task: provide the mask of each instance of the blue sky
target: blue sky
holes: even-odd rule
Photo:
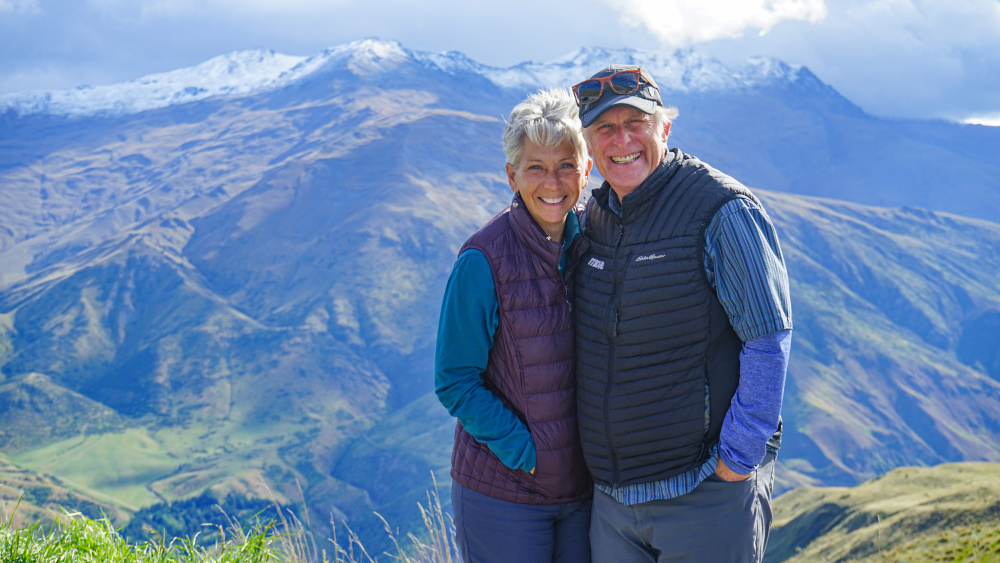
[[[0,0],[0,94],[30,90],[67,89],[86,84],[94,86],[125,81],[145,75],[194,65],[223,53],[263,47],[283,54],[309,56],[333,46],[368,37],[399,41],[406,48],[429,52],[460,51],[483,64],[504,67],[527,61],[548,61],[583,47],[629,47],[647,50],[690,48],[734,65],[752,55],[772,56],[791,64],[805,66],[868,112],[880,116],[972,120],[1000,125],[1000,0],[422,0]]]

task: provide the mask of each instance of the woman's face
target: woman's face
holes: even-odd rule
[[[585,167],[581,165],[570,141],[566,138],[556,147],[542,147],[525,138],[520,164],[516,168],[507,163],[506,168],[510,186],[515,193],[519,193],[526,207],[536,222],[548,236],[557,242],[561,242],[567,214],[579,200],[583,189],[588,183],[591,163],[587,160]]]

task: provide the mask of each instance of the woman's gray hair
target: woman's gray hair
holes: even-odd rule
[[[569,140],[580,164],[584,165],[587,159],[587,149],[583,136],[578,107],[574,98],[567,89],[543,89],[529,96],[512,110],[503,133],[503,145],[507,163],[514,167],[518,167],[523,153],[523,146],[526,139],[539,146],[548,147],[556,147],[565,140]]]

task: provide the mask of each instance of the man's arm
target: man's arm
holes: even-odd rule
[[[482,376],[486,369],[499,319],[498,304],[490,266],[484,255],[476,250],[466,250],[457,260],[445,291],[438,328],[435,361],[435,391],[440,401],[474,439],[486,445],[508,467],[533,472],[536,462],[536,453],[532,437],[526,426],[484,384]]]
[[[724,421],[720,437],[720,456],[718,474],[729,481],[744,478],[755,469],[764,456],[766,442],[777,429],[790,348],[792,323],[787,274],[775,231],[766,213],[751,201],[740,198],[727,203],[713,218],[706,233],[706,270],[732,325],[744,344],[740,357],[740,382]]]
[[[746,341],[740,356],[740,384],[724,421],[720,441],[720,475],[728,480],[744,478],[756,468],[765,453],[765,444],[777,428],[791,342],[791,330],[783,330]],[[731,474],[727,476],[722,473],[728,470]]]

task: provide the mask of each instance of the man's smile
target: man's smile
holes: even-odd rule
[[[633,154],[625,156],[619,157],[612,156],[610,159],[617,164],[627,164],[635,160],[642,154],[638,152]]]

